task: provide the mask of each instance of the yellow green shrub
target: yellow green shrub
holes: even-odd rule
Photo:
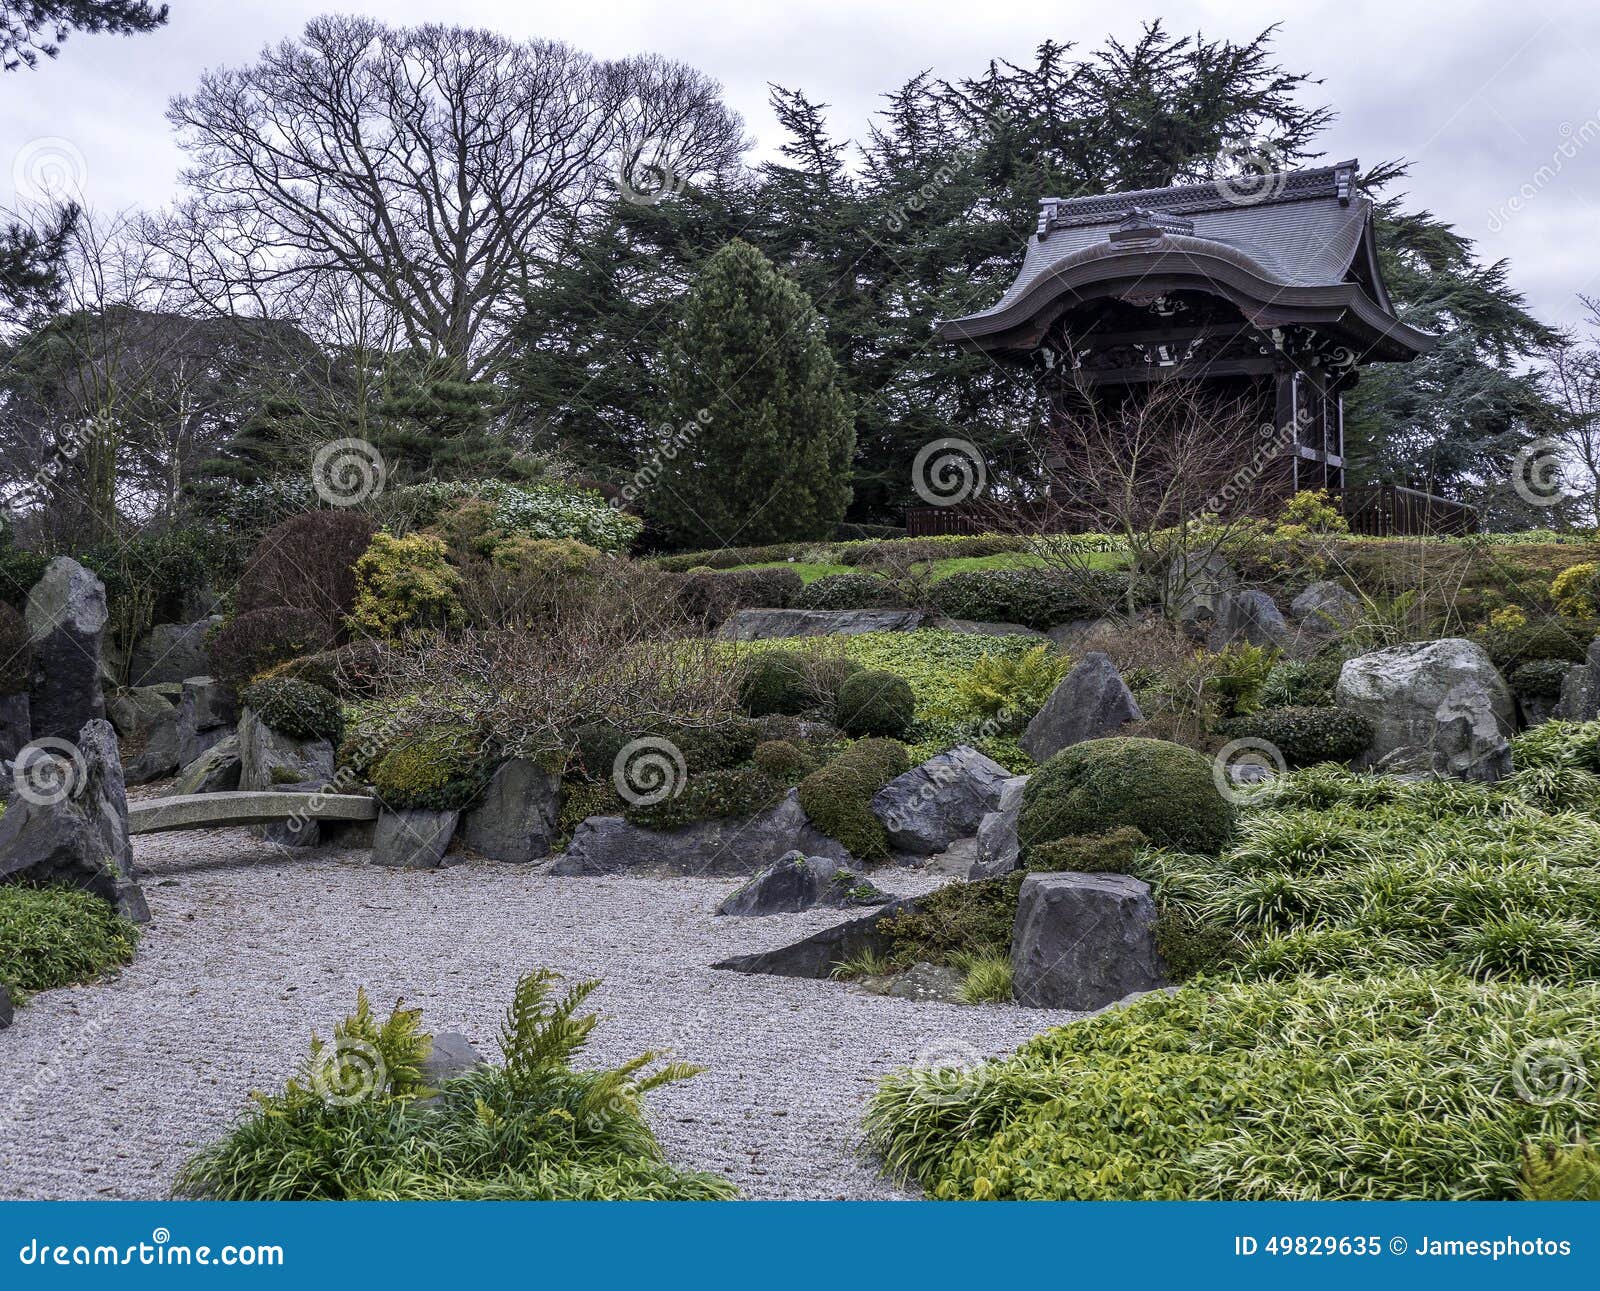
[[[350,620],[353,627],[372,636],[394,637],[411,628],[452,626],[460,622],[459,576],[447,561],[445,542],[436,536],[421,533],[398,537],[382,532],[375,535],[371,545],[356,563],[357,596]]]

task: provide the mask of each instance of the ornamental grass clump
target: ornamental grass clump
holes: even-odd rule
[[[57,886],[35,887],[22,884],[0,885],[0,984],[25,993],[90,981],[133,960],[139,929],[99,896],[74,888]]]
[[[222,1141],[200,1150],[183,1168],[176,1187],[180,1195],[221,1200],[713,1200],[733,1197],[733,1185],[718,1177],[670,1166],[645,1118],[643,1100],[648,1091],[695,1076],[701,1069],[675,1062],[648,1070],[660,1057],[649,1051],[612,1068],[581,1070],[572,1065],[599,1019],[578,1011],[599,982],[580,982],[557,994],[560,975],[540,969],[519,981],[501,1031],[501,1063],[479,1066],[429,1089],[422,1084],[422,1063],[432,1045],[418,1012],[398,1007],[380,1024],[362,992],[355,1013],[335,1028],[331,1043],[315,1039],[301,1072],[278,1094],[255,1093],[253,1106]]]
[[[1600,1065],[1600,988],[1474,983],[1452,975],[1402,969],[1384,977],[1347,975],[1153,993],[1094,1019],[1047,1031],[1009,1058],[967,1069],[954,1082],[944,1070],[904,1069],[884,1079],[866,1114],[866,1138],[893,1176],[915,1180],[935,1198],[1093,1200],[1511,1199],[1525,1194],[1525,1160],[1592,1137],[1600,1123],[1600,1090],[1584,1075]]]

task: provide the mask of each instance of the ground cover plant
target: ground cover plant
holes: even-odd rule
[[[86,982],[131,962],[139,937],[136,926],[118,914],[106,900],[88,892],[60,886],[36,887],[20,884],[0,885],[0,984],[19,992],[31,992]]]
[[[579,982],[560,992],[560,975],[540,969],[519,981],[500,1035],[501,1060],[426,1088],[421,1067],[431,1045],[418,1011],[397,1006],[386,1020],[377,1019],[363,991],[353,1014],[337,1025],[329,1042],[315,1037],[303,1068],[278,1094],[254,1093],[254,1104],[224,1139],[195,1153],[179,1175],[179,1194],[225,1200],[715,1200],[734,1196],[732,1185],[710,1174],[681,1171],[667,1163],[643,1112],[648,1091],[694,1076],[700,1069],[678,1062],[653,1067],[659,1056],[650,1051],[610,1069],[580,1070],[572,1065],[600,1019],[578,1011],[599,982]]]

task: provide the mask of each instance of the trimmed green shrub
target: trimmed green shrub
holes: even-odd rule
[[[1588,646],[1595,638],[1600,626],[1594,619],[1565,619],[1540,614],[1534,618],[1488,628],[1480,637],[1480,641],[1501,673],[1509,673],[1523,663],[1552,659],[1581,662],[1585,657]]]
[[[465,727],[441,726],[402,735],[390,742],[370,766],[371,783],[384,804],[391,809],[460,810],[470,807],[483,792],[492,770],[475,731]]]
[[[840,842],[855,859],[862,862],[887,858],[890,852],[886,829],[870,809],[870,800],[883,785],[908,769],[908,757],[904,745],[889,739],[866,739],[855,743],[801,781],[798,790],[800,805],[819,830]]]
[[[461,615],[458,593],[461,578],[447,560],[445,544],[438,538],[423,533],[399,537],[380,532],[373,536],[370,546],[355,564],[356,599],[348,621],[354,629],[373,637],[390,638],[413,628],[444,627],[459,623]]]
[[[1219,733],[1229,739],[1253,738],[1269,742],[1281,752],[1288,766],[1301,767],[1323,762],[1348,762],[1358,757],[1370,747],[1374,733],[1370,722],[1358,714],[1341,708],[1288,706],[1263,710],[1224,722]]]
[[[815,768],[815,761],[804,748],[786,740],[767,740],[758,744],[754,751],[753,758],[756,768],[776,781],[787,785],[796,784]]]
[[[810,659],[802,653],[786,650],[767,650],[754,655],[742,665],[738,685],[738,701],[745,712],[756,718],[774,714],[795,715],[816,706],[817,698],[812,687]]]
[[[841,728],[851,735],[897,737],[906,733],[914,718],[916,701],[910,684],[897,674],[875,670],[863,670],[848,676],[838,688],[834,704],[837,721]]]
[[[261,673],[290,660],[329,647],[335,632],[328,623],[312,611],[285,607],[273,607],[244,613],[224,624],[212,635],[207,646],[213,673],[219,680],[237,690]]]
[[[383,493],[383,509],[401,526],[424,528],[437,522],[444,514],[474,500],[488,504],[487,525],[508,535],[521,535],[539,539],[573,538],[604,552],[625,552],[643,529],[641,519],[609,504],[595,491],[550,480],[514,483],[499,479],[480,479],[468,481],[428,481]]]
[[[1097,616],[1124,602],[1127,593],[1127,576],[1113,571],[1089,570],[1070,576],[1044,568],[1022,568],[967,571],[953,574],[934,583],[930,592],[936,608],[947,617],[992,622],[1012,622],[1042,631],[1073,619]]]
[[[649,829],[672,829],[702,821],[752,816],[768,808],[784,796],[787,786],[758,769],[746,767],[700,771],[686,776],[677,794],[648,805],[627,807],[623,814],[633,823]]]
[[[33,650],[30,633],[23,615],[8,604],[0,600],[0,697],[25,692],[29,689]]]
[[[754,719],[730,716],[711,725],[693,727],[680,724],[663,724],[651,729],[624,729],[607,722],[585,723],[573,733],[576,771],[591,781],[611,780],[617,760],[627,746],[637,740],[649,738],[668,741],[682,755],[686,772],[691,774],[732,768],[750,760],[760,739],[761,727]]]
[[[34,887],[21,884],[0,885],[0,984],[26,993],[89,981],[133,960],[139,929],[100,897],[78,889],[58,886]]]
[[[1087,1021],[1047,1031],[1007,1059],[968,1069],[926,1068],[897,1071],[882,1082],[865,1118],[868,1141],[893,1176],[914,1178],[935,1198],[1110,1200],[1512,1199],[1522,1194],[1525,1143],[1571,1143],[1594,1137],[1600,1106],[1580,1081],[1569,1097],[1549,1098],[1538,1081],[1541,1055],[1558,1054],[1558,1074],[1595,1070],[1600,1060],[1600,987],[1547,988],[1472,983],[1445,975],[1403,971],[1389,977],[1347,976],[1236,986],[1200,985],[1151,995]],[[1425,1130],[1419,1132],[1418,1091],[1426,1091]]]
[[[1213,777],[1213,762],[1193,750],[1166,741],[1129,737],[1113,737],[1087,741],[1067,748],[1049,759],[1030,779],[1025,788],[1019,826],[1023,862],[1028,864],[1033,846],[1071,836],[1098,833],[1122,824],[1138,827],[1157,845],[1215,854],[1234,832],[1234,805],[1222,795]]]
[[[1138,876],[1141,871],[1135,859],[1149,841],[1142,831],[1133,826],[1121,826],[1099,834],[1067,837],[1036,845],[1030,851],[1026,866],[1030,871],[1064,871],[1084,873],[1114,873]]]
[[[271,730],[297,740],[325,739],[337,744],[342,735],[344,722],[339,700],[331,691],[315,683],[287,677],[257,681],[240,694],[240,704],[254,712]]]
[[[799,574],[788,568],[690,572],[678,583],[677,602],[688,618],[712,627],[718,626],[737,611],[748,608],[787,608],[796,603],[805,586]]]
[[[648,1091],[697,1075],[699,1068],[676,1062],[650,1070],[656,1056],[648,1053],[610,1070],[576,1070],[571,1064],[600,1019],[578,1011],[598,982],[581,982],[557,994],[559,975],[542,969],[519,981],[500,1034],[501,1061],[444,1081],[437,1091],[423,1088],[421,1066],[431,1042],[418,1011],[400,1008],[380,1023],[361,992],[355,1013],[334,1027],[331,1043],[313,1037],[309,1058],[280,1094],[256,1094],[251,1108],[221,1141],[202,1149],[185,1164],[177,1184],[178,1195],[223,1200],[711,1200],[733,1197],[734,1187],[714,1175],[681,1171],[668,1163],[643,1114]]]
[[[983,957],[1009,954],[1019,892],[1024,875],[1018,872],[989,879],[945,884],[922,898],[916,908],[887,916],[878,925],[879,931],[889,936],[892,944],[888,957],[891,965],[902,969],[918,962],[949,964],[958,957]]]
[[[1566,674],[1572,665],[1569,661],[1560,659],[1542,659],[1523,664],[1513,670],[1508,679],[1511,688],[1518,697],[1528,698],[1555,699],[1559,697]]]
[[[798,608],[813,610],[847,610],[889,607],[904,604],[904,598],[889,580],[875,575],[862,573],[824,575],[803,588],[793,604]]]

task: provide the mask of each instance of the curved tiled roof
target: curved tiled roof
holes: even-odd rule
[[[1355,161],[1321,168],[1256,176],[1249,182],[1220,180],[1205,184],[1043,201],[1037,233],[1030,239],[1018,277],[991,308],[940,324],[942,336],[981,345],[988,339],[1004,348],[1006,336],[1074,289],[1115,279],[1190,278],[1236,300],[1242,307],[1288,317],[1297,309],[1315,309],[1325,322],[1330,310],[1348,315],[1351,328],[1383,338],[1383,357],[1409,357],[1430,347],[1431,339],[1395,318],[1377,269],[1370,202],[1354,194]]]

